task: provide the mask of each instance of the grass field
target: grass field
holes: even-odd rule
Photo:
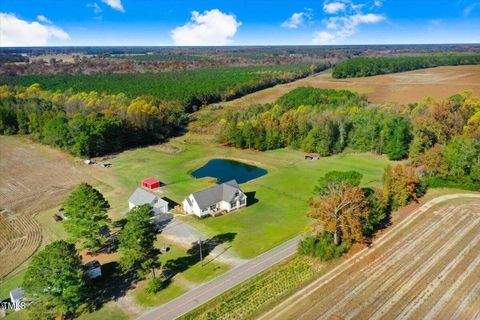
[[[162,195],[179,203],[190,193],[214,185],[214,181],[210,178],[194,179],[189,173],[214,158],[225,158],[234,159],[257,165],[267,170],[269,174],[241,185],[243,191],[254,197],[253,203],[246,208],[221,217],[202,219],[200,220],[186,215],[180,218],[189,222],[209,236],[213,236],[231,232],[236,234],[232,244],[234,251],[243,258],[251,258],[293,237],[304,230],[308,223],[306,215],[307,202],[319,177],[332,170],[357,170],[364,175],[363,184],[374,186],[380,185],[384,167],[389,162],[383,157],[366,154],[345,154],[324,158],[319,161],[304,161],[302,152],[286,149],[262,152],[221,147],[204,140],[201,136],[191,135],[173,140],[166,150],[176,150],[176,152],[166,152],[156,147],[151,147],[124,152],[113,160],[113,172],[125,190],[123,198],[127,198],[129,194],[144,177],[153,176],[167,184]]]
[[[475,95],[480,96],[480,66],[456,66],[442,67],[392,74],[362,78],[344,79],[332,79],[331,74],[327,71],[318,75],[280,85],[253,93],[232,101],[221,104],[225,106],[243,107],[253,104],[271,103],[284,94],[297,87],[306,86],[328,89],[346,89],[367,95],[369,100],[374,103],[387,103],[394,102],[403,104],[417,102],[428,96],[443,99],[464,90],[472,90]]]

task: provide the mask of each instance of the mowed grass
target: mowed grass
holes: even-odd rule
[[[175,153],[168,153],[157,147],[143,148],[125,152],[113,160],[114,166],[113,170],[118,180],[131,193],[143,178],[153,176],[166,183],[162,195],[179,203],[190,193],[206,188],[215,184],[212,178],[195,179],[189,174],[212,158],[229,158],[254,164],[268,170],[269,174],[241,185],[242,190],[250,195],[250,205],[246,208],[220,217],[201,219],[189,216],[181,216],[180,218],[192,224],[208,236],[213,236],[226,233],[236,233],[235,238],[232,244],[233,250],[243,258],[251,258],[301,233],[310,224],[306,214],[308,207],[307,202],[318,179],[330,170],[356,170],[363,174],[363,185],[380,186],[384,168],[388,163],[386,158],[369,154],[342,154],[315,161],[304,161],[302,152],[286,149],[263,152],[222,147],[196,136],[191,135],[173,140],[170,144],[173,150],[180,150]],[[125,194],[125,208],[129,194]]]

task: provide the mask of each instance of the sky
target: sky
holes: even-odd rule
[[[342,45],[365,44],[480,43],[480,1],[468,0],[274,0],[78,0],[0,0],[0,46],[168,46],[243,45]]]

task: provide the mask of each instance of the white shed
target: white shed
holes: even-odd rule
[[[168,202],[149,192],[141,188],[137,188],[128,200],[130,209],[135,208],[133,207],[148,204],[151,206],[154,213],[155,214],[165,213],[168,212]]]
[[[22,304],[22,302],[24,298],[24,290],[21,288],[16,288],[10,291],[10,297],[11,303],[13,303],[15,307],[15,311],[18,311],[23,309]]]

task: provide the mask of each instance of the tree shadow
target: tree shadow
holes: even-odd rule
[[[255,199],[256,191],[251,191],[253,192],[246,192],[245,194],[247,198],[247,206],[250,206],[254,204],[259,202],[259,201],[256,197]]]
[[[193,242],[191,248],[187,252],[188,256],[180,257],[176,259],[167,261],[164,267],[164,274],[167,278],[171,278],[176,274],[185,271],[200,261],[200,257],[204,258],[208,256],[217,246],[227,243],[231,242],[236,238],[236,233],[223,233],[225,234],[220,234],[208,239],[201,241],[201,246],[199,242]]]
[[[126,295],[127,291],[133,288],[137,280],[137,276],[135,272],[124,273],[117,262],[110,262],[102,265],[102,277],[92,281],[89,289],[90,293],[88,307],[88,311],[92,312],[101,308],[106,303],[117,300],[121,297]]]
[[[151,218],[152,223],[154,223],[156,232],[160,233],[173,219],[174,217],[174,215],[170,213],[162,213],[157,215],[156,215]]]

